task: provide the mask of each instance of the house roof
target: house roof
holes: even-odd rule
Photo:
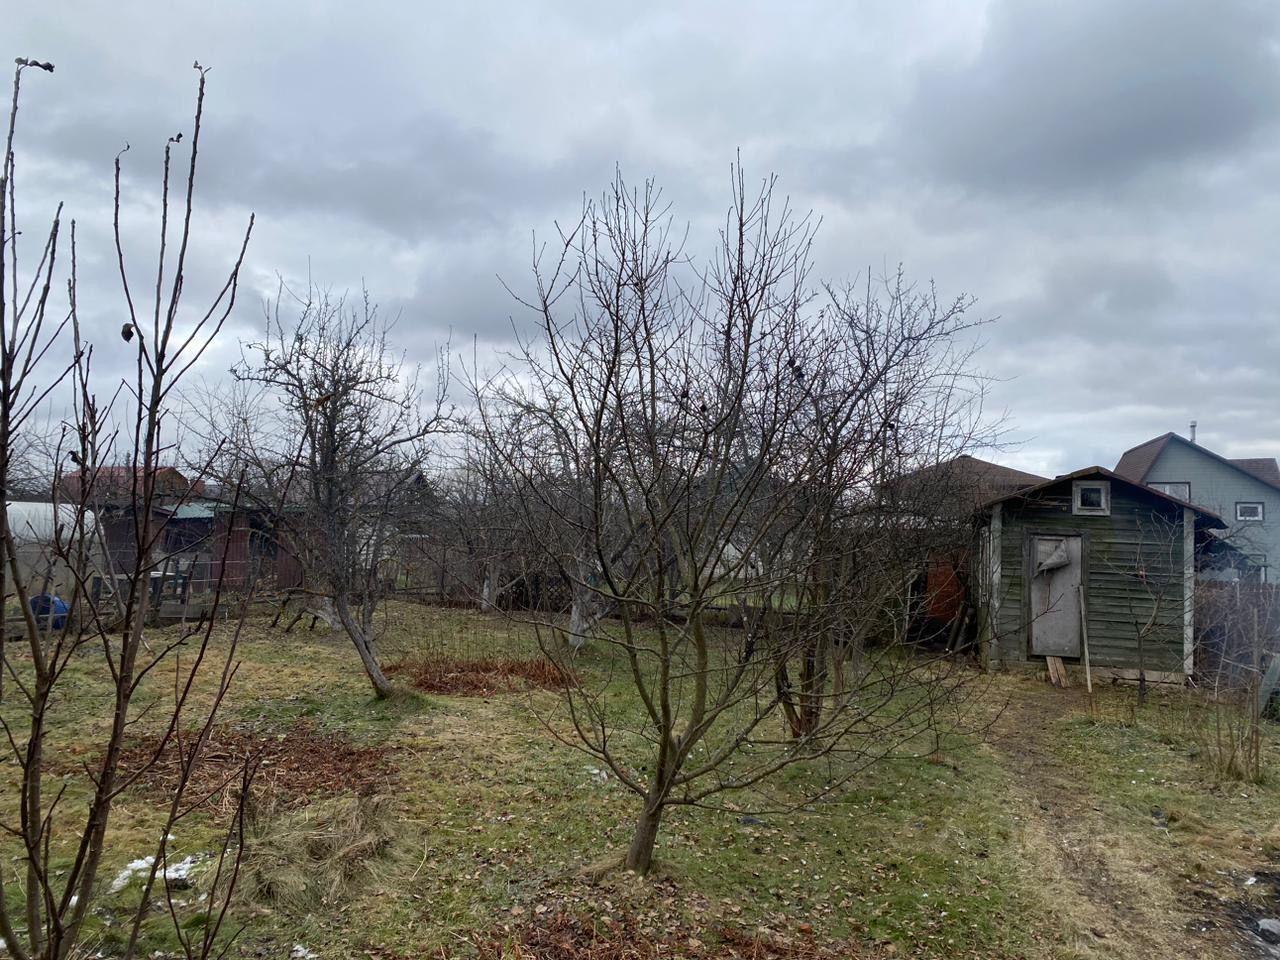
[[[971,506],[985,503],[995,497],[1045,482],[1047,478],[968,455],[961,455],[954,458],[922,468],[901,478],[898,489],[906,494],[929,498],[945,497],[953,501],[964,500]]]
[[[1256,477],[1257,479],[1274,486],[1280,487],[1280,465],[1274,457],[1263,457],[1259,458],[1253,458],[1231,459],[1230,462]]]
[[[1097,477],[1120,483],[1144,495],[1176,505],[1183,508],[1189,508],[1208,522],[1204,526],[1213,529],[1226,529],[1227,525],[1217,513],[1154,489],[1100,466],[1095,465],[1074,471],[1036,485],[993,498],[984,506],[990,506],[1010,499],[1030,496],[1040,491],[1067,481]]]
[[[1169,440],[1178,435],[1171,433],[1166,433],[1127,450],[1121,456],[1115,467],[1115,473],[1135,483],[1143,483],[1154,464],[1165,448]]]
[[[1124,453],[1116,465],[1115,472],[1134,483],[1144,483],[1156,461],[1170,443],[1178,442],[1268,485],[1280,490],[1280,466],[1274,458],[1256,458],[1228,459],[1175,433],[1169,432],[1132,448]]]
[[[136,485],[140,490],[143,471],[130,465],[101,465],[90,471],[91,484],[95,492],[95,499],[105,503],[131,501]],[[158,466],[155,472],[155,494],[160,497],[201,496],[204,490],[203,480],[190,481],[174,466]],[[62,475],[62,488],[65,495],[73,499],[79,498],[84,488],[85,470],[78,469]]]
[[[949,469],[960,475],[968,477],[985,486],[999,487],[1020,488],[1043,482],[1048,478],[964,454],[937,466]]]

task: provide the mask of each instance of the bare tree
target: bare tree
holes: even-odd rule
[[[476,604],[481,610],[494,611],[514,589],[528,594],[530,548],[523,538],[523,526],[513,505],[512,488],[500,458],[493,456],[481,436],[462,434],[462,448],[436,482],[437,499],[425,536],[430,542],[423,550],[436,552],[431,564],[439,571],[442,598]]]
[[[775,200],[772,179],[751,193],[736,170],[731,206],[712,262],[697,269],[685,257],[656,188],[631,191],[620,177],[562,238],[557,256],[535,261],[537,336],[522,345],[517,365],[476,388],[480,427],[511,477],[527,535],[567,589],[568,621],[533,616],[546,653],[564,668],[573,744],[600,759],[641,802],[625,867],[647,873],[664,812],[673,805],[710,805],[725,791],[746,791],[765,804],[773,775],[789,764],[825,758],[831,763],[827,792],[876,759],[904,746],[944,714],[939,705],[959,689],[957,675],[936,658],[909,656],[903,595],[927,553],[926,524],[897,510],[887,492],[898,477],[964,448],[979,396],[960,337],[970,326],[965,298],[945,304],[895,278],[859,289],[811,290],[808,267],[814,225]],[[567,659],[585,644],[618,658],[640,716],[618,707],[615,694]]]
[[[442,354],[436,395],[425,410],[416,370],[407,369],[388,341],[389,327],[366,294],[354,304],[312,286],[300,297],[283,287],[269,310],[265,338],[248,346],[249,354],[232,372],[240,382],[261,391],[244,396],[253,407],[242,409],[227,430],[232,439],[223,469],[231,473],[245,468],[255,478],[254,497],[275,515],[282,547],[297,556],[304,571],[304,591],[321,604],[314,609],[340,627],[352,642],[378,698],[389,696],[393,687],[380,666],[374,616],[392,583],[397,543],[417,511],[416,497],[425,483],[431,437],[445,427],[446,362]],[[296,309],[296,317],[286,319],[285,312]]]
[[[1,825],[19,848],[0,885],[0,942],[16,960],[59,960],[73,955],[85,938],[114,803],[175,741],[181,744],[183,767],[131,922],[122,957],[135,957],[157,883],[167,888],[169,830],[205,798],[187,798],[186,789],[235,672],[236,628],[221,657],[215,653],[212,618],[149,644],[147,614],[158,529],[153,510],[161,458],[173,432],[167,409],[175,386],[217,336],[234,303],[252,216],[225,282],[206,308],[180,312],[191,234],[206,73],[201,67],[194,122],[184,146],[181,133],[165,144],[157,263],[151,304],[135,297],[121,237],[121,157],[115,161],[115,253],[123,289],[123,336],[135,353],[134,379],[114,389],[104,403],[94,389],[93,350],[80,324],[76,267],[76,224],[64,231],[60,207],[28,267],[18,253],[23,235],[16,207],[14,147],[21,80],[28,69],[54,70],[51,64],[18,59],[0,189],[0,486],[9,496],[24,435],[49,396],[68,394],[72,411],[53,442],[51,501],[42,531],[16,529],[8,509],[0,512],[0,593],[20,614],[0,635],[0,696],[6,703],[2,725],[17,777],[17,820]],[[50,774],[52,730],[67,694],[68,668],[87,657],[97,657],[111,692],[106,712],[87,728],[101,730],[98,754],[77,777]],[[135,541],[139,548],[130,567],[111,578],[103,574],[93,494],[104,465],[121,459],[130,467]],[[220,937],[241,853],[242,834],[232,825],[218,861],[217,893],[208,899],[210,921],[199,938],[182,937],[187,957],[210,957],[223,949]],[[152,760],[126,772],[120,762],[131,729],[147,713],[163,727]],[[143,692],[142,683],[167,667],[173,668],[171,703]],[[189,153],[184,192],[171,200],[171,161],[184,148]],[[192,718],[191,694],[201,676],[212,673],[212,703]],[[54,303],[67,249],[66,310]],[[246,788],[252,772],[249,764],[236,779]],[[110,427],[113,416],[125,424],[119,435]]]

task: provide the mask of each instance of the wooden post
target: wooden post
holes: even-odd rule
[[[1261,778],[1261,729],[1262,707],[1260,693],[1262,682],[1261,664],[1262,660],[1258,620],[1258,594],[1254,593],[1254,601],[1251,605],[1252,621],[1253,668],[1252,679],[1254,686],[1253,695],[1250,699],[1250,728],[1248,764],[1252,779],[1256,782]]]
[[[1091,671],[1087,625],[1087,615],[1084,590],[1084,585],[1080,584],[1078,588],[1079,605],[1081,620],[1081,629],[1083,660],[1085,672],[1087,694],[1092,697]]]

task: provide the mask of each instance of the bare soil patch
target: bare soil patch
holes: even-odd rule
[[[259,798],[269,799],[275,807],[289,809],[305,806],[315,800],[343,793],[366,796],[383,790],[394,777],[390,746],[360,746],[337,734],[320,731],[306,723],[297,723],[287,730],[276,734],[224,724],[213,729],[193,773],[186,795],[188,803],[204,796],[218,806],[240,787],[242,770],[247,760],[257,764],[252,789]],[[156,757],[162,739],[155,735],[127,745],[120,761],[124,777],[141,771],[137,784],[155,796],[168,800],[180,782],[184,761],[197,744],[195,734],[171,738]]]
[[[404,660],[388,667],[387,673],[405,679],[416,689],[426,693],[442,695],[483,697],[532,689],[559,690],[574,680],[549,660],[490,657],[467,659],[444,657]]]

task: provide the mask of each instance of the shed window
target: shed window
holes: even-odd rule
[[[1108,481],[1074,481],[1073,486],[1073,513],[1079,515],[1092,515],[1105,516],[1110,515],[1110,485]]]
[[[1261,502],[1236,502],[1236,520],[1239,522],[1262,522],[1265,518],[1264,504]]]
[[[1190,501],[1190,486],[1189,482],[1154,482],[1149,484],[1152,489],[1170,496],[1186,501]]]

